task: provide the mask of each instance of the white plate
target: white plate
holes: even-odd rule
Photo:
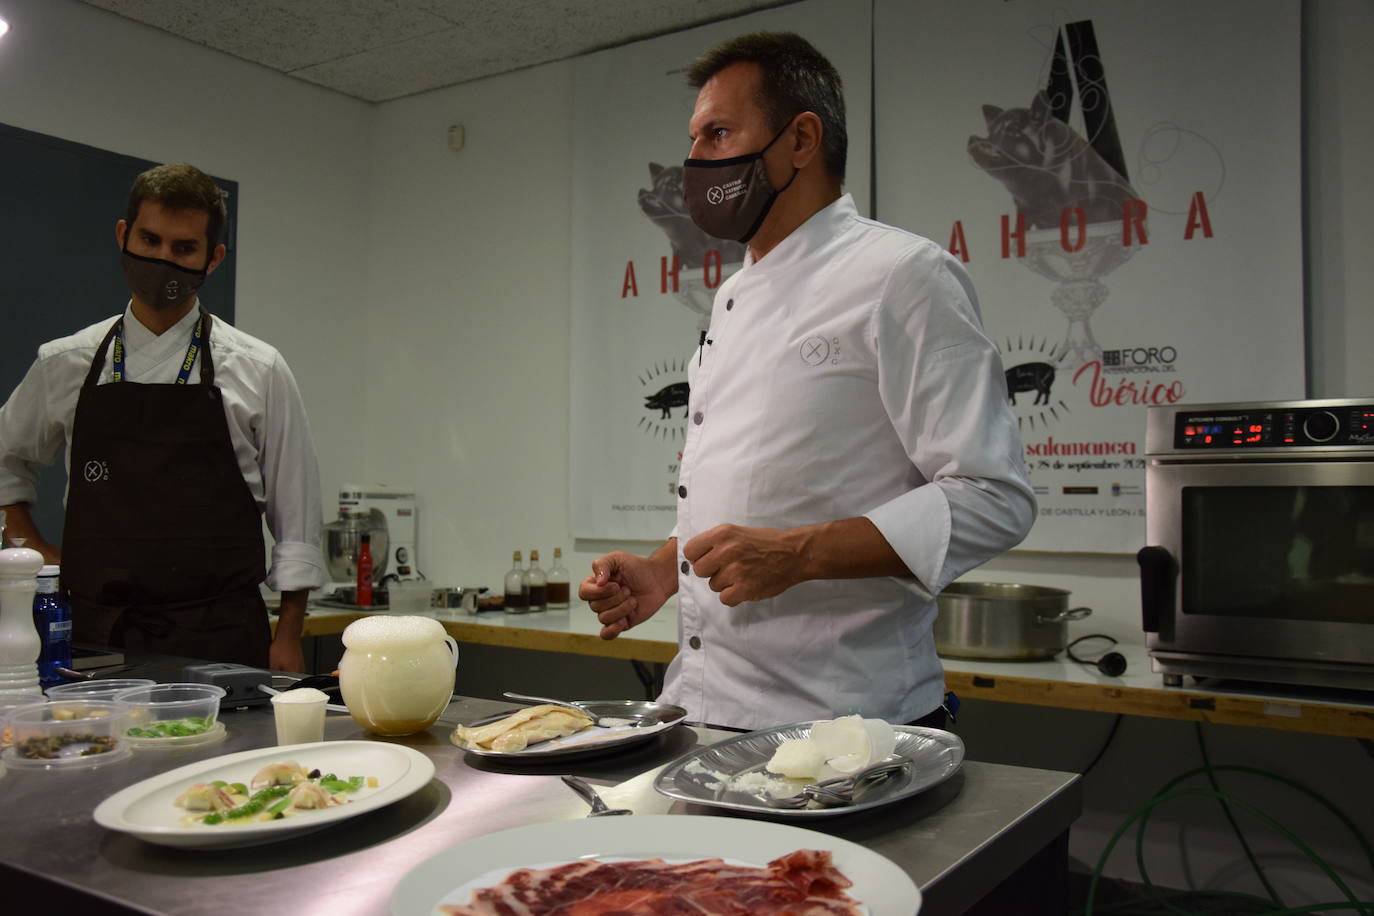
[[[373,741],[327,741],[307,744],[269,747],[220,756],[183,766],[142,781],[110,796],[94,810],[94,821],[108,829],[128,833],[153,844],[182,847],[226,848],[275,842],[296,834],[319,829],[403,799],[430,782],[436,768],[425,755],[405,746]],[[179,823],[185,811],[172,803],[190,785],[206,781],[248,782],[261,766],[280,760],[294,760],[303,766],[343,776],[376,776],[379,788],[359,790],[352,800],[340,806],[272,821],[235,824],[184,826]]]
[[[393,916],[434,916],[440,904],[468,904],[473,882],[497,871],[571,861],[592,856],[614,858],[660,858],[683,861],[717,857],[758,866],[799,849],[829,850],[835,865],[853,884],[846,892],[866,907],[871,916],[912,916],[918,911],[922,896],[907,874],[886,858],[847,840],[789,825],[722,817],[679,815],[638,815],[626,817],[591,818],[535,824],[476,837],[438,853],[406,873],[392,893],[390,905]],[[504,876],[501,871],[490,884]]]

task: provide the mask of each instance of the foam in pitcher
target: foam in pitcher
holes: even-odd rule
[[[444,638],[447,634],[441,623],[431,617],[403,616],[374,616],[361,619],[349,624],[342,634],[344,647],[364,649],[376,645],[391,643],[405,643]]]

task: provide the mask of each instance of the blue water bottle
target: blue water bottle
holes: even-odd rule
[[[62,667],[70,669],[72,665],[71,631],[72,625],[70,608],[59,588],[60,567],[56,565],[44,565],[39,572],[33,607],[35,627],[42,643],[38,664],[40,683],[44,687],[67,682],[55,669]]]

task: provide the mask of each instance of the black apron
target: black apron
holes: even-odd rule
[[[220,391],[215,385],[210,343],[211,317],[204,312],[199,384],[138,384],[122,381],[99,385],[106,352],[119,326],[117,321],[98,348],[78,398],[73,425],[68,495],[62,549],[62,578],[73,608],[73,638],[78,641],[267,668],[271,637],[267,612],[257,585],[265,579],[261,515],[236,460]]]

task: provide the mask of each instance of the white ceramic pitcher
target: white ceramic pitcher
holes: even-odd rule
[[[458,647],[439,622],[430,617],[395,615],[365,617],[349,625],[341,637],[346,650],[338,666],[343,700],[357,723],[370,731],[383,736],[409,735],[424,730],[434,723],[450,701],[455,684]]]

